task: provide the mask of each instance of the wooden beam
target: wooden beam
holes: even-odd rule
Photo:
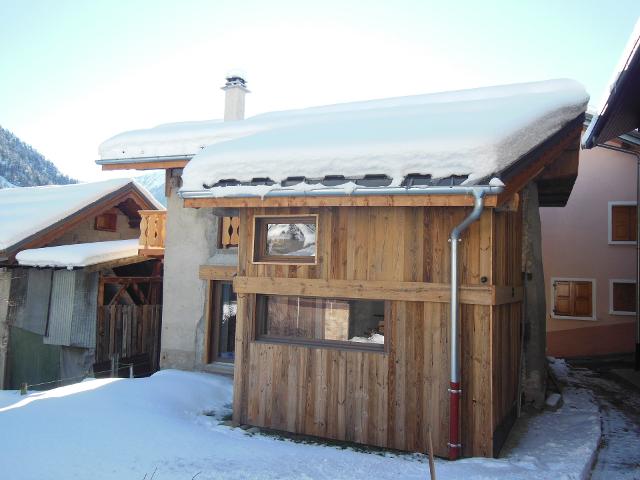
[[[126,284],[137,283],[160,282],[164,281],[162,277],[122,277],[110,276],[106,276],[101,279],[106,284]]]
[[[236,275],[238,271],[237,266],[224,266],[204,265],[199,266],[199,278],[203,280],[232,280]]]
[[[104,262],[88,266],[83,269],[87,272],[94,272],[107,269],[111,269],[115,267],[132,264],[144,262],[150,260],[144,256],[139,255],[111,261]]]
[[[273,295],[309,296],[316,297],[406,301],[450,303],[450,284],[413,282],[340,280],[329,280],[267,277],[235,277],[233,281],[236,294],[252,294],[257,293]],[[465,304],[488,305],[507,303],[513,303],[522,300],[521,287],[469,286],[462,285],[460,289],[460,302]]]
[[[234,198],[229,197],[219,198],[190,198],[184,200],[184,206],[188,208],[225,208],[270,207],[324,207],[347,206],[376,207],[410,207],[433,206],[456,207],[470,207],[474,205],[474,198],[470,195],[372,195],[366,196],[288,197],[268,197],[264,198],[256,197]],[[486,207],[495,207],[497,203],[497,195],[487,195],[484,203]]]
[[[116,164],[102,164],[102,171],[124,170],[128,170],[132,169],[137,170],[153,170],[175,168],[182,168],[186,166],[188,162],[187,160],[175,160],[171,161],[140,162],[114,163]]]
[[[499,196],[497,205],[501,205],[508,201],[514,194],[518,192],[531,181],[543,173],[545,169],[551,165],[567,150],[575,150],[576,142],[580,142],[580,135],[582,127],[581,117],[572,123],[576,125],[571,125],[557,133],[549,139],[537,149],[529,153],[525,157],[514,164],[512,168],[505,172],[502,179],[506,186],[504,190]]]

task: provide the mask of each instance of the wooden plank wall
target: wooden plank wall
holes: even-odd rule
[[[411,451],[425,452],[427,427],[431,425],[436,455],[446,456],[448,439],[449,307],[447,303],[387,301],[386,352],[368,352],[255,342],[255,294],[244,293],[238,295],[234,405],[234,421],[276,429]],[[429,207],[328,207],[322,208],[240,209],[239,276],[284,278],[405,281],[449,283],[450,268],[449,231],[470,212],[469,208]],[[463,305],[461,310],[463,391],[463,433],[464,455],[492,456],[492,429],[497,423],[495,416],[503,411],[493,408],[494,357],[492,324],[495,306]],[[317,265],[257,265],[250,262],[254,215],[299,214],[319,213]],[[488,209],[463,237],[460,248],[461,283],[465,285],[492,285],[495,278],[506,281],[516,277],[513,272],[497,274],[495,267],[503,262],[496,239],[506,226],[499,223],[492,209]]]
[[[492,306],[492,357],[493,367],[492,376],[494,397],[493,406],[493,426],[494,430],[504,421],[514,406],[517,399],[518,378],[520,367],[522,302]],[[493,215],[495,220],[494,235],[496,244],[494,258],[497,285],[523,287],[522,272],[522,213],[519,209],[517,212],[497,212]]]

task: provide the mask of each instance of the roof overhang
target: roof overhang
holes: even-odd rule
[[[183,168],[194,155],[190,154],[188,155],[158,156],[152,157],[139,157],[96,160],[96,164],[101,166],[103,171],[116,170],[151,170],[177,168]]]
[[[612,87],[608,98],[600,114],[594,117],[583,139],[583,147],[589,149],[640,128],[640,47],[640,37],[637,37],[625,65]]]

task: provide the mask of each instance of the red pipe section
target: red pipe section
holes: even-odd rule
[[[450,424],[449,441],[449,460],[457,460],[460,456],[460,451],[461,447],[460,445],[459,430],[460,432],[459,423],[460,419],[459,417],[460,395],[460,383],[456,382],[450,382],[450,419],[449,426]]]

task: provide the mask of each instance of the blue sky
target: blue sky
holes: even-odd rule
[[[94,164],[100,142],[121,131],[147,127],[166,122],[215,118],[222,116],[224,74],[235,67],[246,70],[251,94],[247,99],[247,115],[297,107],[561,77],[575,78],[583,83],[597,105],[640,12],[638,0],[594,1],[468,1],[446,2],[396,0],[392,1],[196,1],[129,0],[58,1],[0,0],[0,125],[9,129],[57,164],[63,172],[84,180],[96,180],[103,175]]]

